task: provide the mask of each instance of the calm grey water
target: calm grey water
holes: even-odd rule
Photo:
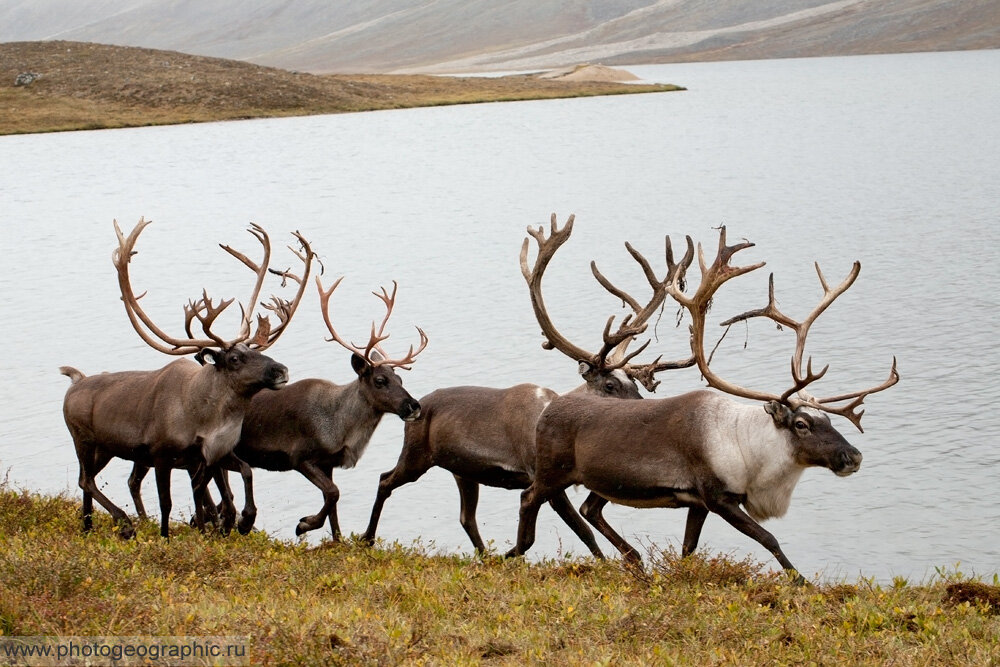
[[[860,473],[843,480],[822,469],[806,471],[786,517],[766,523],[801,571],[823,577],[900,576],[923,580],[940,568],[987,574],[1000,571],[1000,433],[997,341],[1000,243],[1000,51],[634,67],[642,78],[686,85],[682,93],[469,106],[304,118],[0,138],[0,236],[6,268],[0,275],[6,353],[0,363],[5,388],[0,409],[0,468],[18,488],[76,494],[77,463],[60,411],[67,380],[56,368],[67,363],[87,372],[160,367],[166,360],[139,341],[124,317],[111,264],[113,218],[130,227],[143,215],[156,221],[143,235],[133,271],[148,308],[165,327],[179,332],[182,302],[201,292],[246,298],[246,277],[214,244],[222,241],[256,254],[246,223],[259,222],[281,243],[299,228],[322,255],[328,280],[347,275],[334,300],[334,318],[356,340],[382,312],[370,291],[395,279],[401,284],[388,349],[404,351],[422,326],[432,341],[404,381],[415,396],[454,384],[510,385],[528,380],[565,391],[577,385],[574,362],[542,349],[516,259],[526,227],[577,214],[575,235],[554,259],[545,283],[550,310],[561,331],[584,346],[596,347],[604,320],[621,308],[589,275],[589,259],[632,293],[645,297],[641,272],[622,247],[627,239],[662,268],[663,236],[690,234],[713,249],[719,224],[758,245],[736,256],[739,264],[766,259],[768,267],[728,285],[712,311],[718,318],[765,303],[767,270],[774,270],[781,307],[794,316],[808,313],[821,294],[812,263],[817,260],[831,281],[840,281],[856,258],[864,265],[858,282],[814,326],[808,351],[831,369],[823,385],[833,392],[881,383],[895,354],[903,381],[868,400],[864,434],[835,419],[866,458]],[[471,549],[458,524],[458,496],[449,474],[437,470],[395,493],[386,505],[379,536],[447,551]],[[713,365],[731,379],[779,393],[786,384],[792,334],[759,323],[730,332]],[[346,383],[353,377],[345,350],[327,342],[312,292],[291,330],[271,351],[299,377],[316,376]],[[341,524],[347,532],[364,530],[379,474],[395,465],[403,424],[387,416],[357,468],[338,472]],[[296,519],[319,509],[320,493],[296,473],[258,473],[259,528],[291,540]],[[641,544],[680,545],[684,512],[612,508],[612,523]],[[483,490],[479,515],[483,535],[502,550],[512,542],[516,526],[518,492]],[[704,548],[774,562],[764,550],[716,518],[706,524]],[[535,557],[586,551],[547,508],[540,515]],[[657,326],[656,353],[682,357],[686,338],[669,309]],[[128,465],[118,462],[102,474],[105,492],[125,506]],[[668,395],[700,386],[696,372],[666,373],[657,394]],[[175,516],[190,512],[186,479],[175,477]],[[145,490],[147,507],[156,507],[152,479]]]

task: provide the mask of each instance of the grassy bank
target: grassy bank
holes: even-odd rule
[[[176,52],[75,42],[37,42],[0,43],[0,135],[5,134],[169,124],[250,118],[294,116],[469,103],[672,91],[680,88],[669,85],[638,85],[613,82],[557,81],[530,76],[484,77],[442,77],[399,75],[314,75],[258,66],[245,62],[188,55]],[[28,85],[14,85],[19,75],[29,73],[40,75]]]
[[[142,524],[138,538],[125,543],[116,537],[106,514],[97,515],[91,536],[80,535],[78,502],[3,489],[0,493],[0,634],[28,636],[165,635],[250,637],[253,664],[779,664],[896,664],[901,665],[1000,664],[1000,589],[995,582],[975,582],[953,572],[929,583],[913,584],[899,580],[885,587],[866,580],[795,587],[783,576],[753,562],[706,555],[680,560],[672,553],[651,553],[644,572],[631,571],[617,562],[551,561],[538,564],[431,554],[422,548],[328,543],[315,548],[278,541],[258,532],[250,536],[204,536],[182,525],[174,526],[171,541],[161,540],[153,523]]]

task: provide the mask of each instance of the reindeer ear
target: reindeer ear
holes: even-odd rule
[[[776,425],[780,427],[786,427],[791,424],[792,411],[789,407],[778,401],[773,400],[766,403],[764,406],[765,411],[771,415]]]
[[[578,371],[585,379],[589,380],[593,378],[596,372],[596,370],[592,364],[585,360],[580,360],[578,363]]]
[[[222,354],[212,348],[204,348],[194,355],[195,360],[202,365],[212,365],[217,366],[218,362],[218,355]]]
[[[371,372],[371,364],[360,355],[356,353],[353,353],[351,359],[352,368],[359,377],[363,377],[367,373]]]

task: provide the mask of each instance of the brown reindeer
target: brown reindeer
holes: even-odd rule
[[[460,522],[478,552],[487,550],[477,527],[476,516],[480,484],[510,489],[523,489],[531,483],[534,467],[534,433],[536,420],[557,392],[529,383],[503,389],[473,386],[441,388],[420,399],[423,419],[405,425],[404,444],[395,468],[382,474],[368,527],[362,539],[373,543],[382,507],[395,488],[418,479],[430,468],[440,466],[453,474],[460,493]],[[666,287],[676,269],[669,242],[667,248],[668,277],[659,281],[646,259],[627,243],[627,249],[639,263],[653,289],[653,296],[645,307],[606,280],[592,261],[591,268],[600,283],[632,308],[635,319],[626,318],[615,333],[611,331],[612,317],[604,328],[604,346],[595,354],[573,344],[555,328],[545,308],[541,288],[542,275],[553,255],[571,234],[575,216],[571,216],[561,230],[553,213],[549,238],[541,227],[527,231],[538,243],[538,253],[533,268],[528,265],[529,238],[524,240],[520,258],[522,273],[527,282],[534,311],[545,338],[544,349],[557,349],[578,362],[585,383],[570,393],[629,399],[641,398],[634,379],[638,379],[651,391],[656,388],[655,371],[693,365],[694,361],[633,364],[630,360],[643,351],[645,345],[628,355],[625,348],[644,330],[648,319],[657,312],[666,297]],[[592,533],[574,509],[564,491],[549,497],[550,505],[596,557],[603,557]],[[693,245],[684,261],[690,262]]]
[[[386,313],[377,329],[373,321],[369,342],[364,348],[351,344],[338,334],[332,323],[329,311],[330,299],[342,278],[325,291],[317,278],[323,318],[332,338],[351,352],[351,365],[357,378],[344,386],[320,379],[306,379],[290,384],[279,392],[265,390],[254,396],[244,418],[240,440],[234,451],[235,457],[222,463],[227,468],[240,471],[243,477],[246,501],[240,531],[247,532],[256,514],[253,499],[251,467],[277,471],[296,470],[322,491],[325,502],[318,513],[301,518],[296,528],[296,535],[320,528],[328,518],[334,540],[341,536],[336,507],[340,493],[332,477],[333,468],[353,468],[361,457],[384,414],[393,413],[409,424],[421,416],[421,405],[402,387],[402,381],[395,369],[410,369],[418,354],[427,346],[428,338],[418,326],[420,342],[416,350],[411,345],[405,357],[392,360],[380,344],[390,336],[384,331],[394,306],[397,286],[395,280],[391,295],[383,288],[381,294],[374,293],[385,305]]]
[[[554,398],[538,420],[536,434],[536,467],[534,481],[522,494],[518,540],[508,556],[523,555],[533,543],[538,509],[542,503],[574,484],[582,484],[603,500],[635,507],[689,507],[682,552],[686,556],[696,549],[705,517],[712,511],[769,550],[786,570],[794,569],[774,537],[757,522],[786,513],[794,487],[806,466],[823,466],[842,477],[858,471],[863,456],[832,427],[828,414],[843,415],[860,429],[860,406],[866,396],[894,385],[899,379],[894,358],[888,379],[881,386],[819,400],[805,393],[805,387],[824,376],[826,369],[814,374],[810,361],[803,373],[802,360],[806,336],[813,321],[854,282],[861,268],[858,262],[844,282],[832,290],[816,265],[825,294],[819,305],[800,323],[781,314],[774,305],[772,276],[770,302],[766,308],[741,315],[723,324],[762,315],[796,331],[797,342],[791,365],[794,386],[780,395],[746,389],[719,378],[711,370],[704,350],[705,318],[712,297],[725,281],[761,267],[763,263],[738,268],[728,265],[733,253],[753,245],[747,242],[727,247],[722,227],[716,260],[707,267],[700,245],[701,283],[690,298],[679,288],[682,272],[675,274],[667,291],[692,315],[691,348],[701,372],[711,387],[762,403],[747,406],[705,389],[665,399],[610,405],[587,396],[569,395]],[[595,519],[587,502],[581,511],[629,560],[639,562],[639,553],[604,521]]]
[[[170,478],[173,467],[189,467],[195,501],[197,526],[204,528],[203,498],[211,467],[229,456],[238,440],[244,414],[252,396],[262,389],[279,389],[287,383],[288,375],[285,366],[262,354],[285,330],[301,299],[313,256],[308,243],[296,232],[306,273],[300,278],[284,273],[300,282],[298,293],[289,301],[273,297],[265,307],[276,315],[280,323],[272,329],[268,316],[258,316],[256,333],[251,336],[253,312],[266,276],[271,253],[269,238],[263,229],[253,224],[249,232],[264,246],[264,259],[259,265],[229,246],[220,246],[255,272],[256,278],[248,308],[244,308],[239,336],[227,342],[211,330],[217,318],[234,300],[214,304],[207,294],[184,306],[186,339],[168,335],[146,315],[133,291],[128,271],[137,238],[150,221],[141,220],[126,238],[115,222],[118,245],[112,257],[127,315],[141,339],[156,350],[174,356],[194,354],[199,363],[179,358],[159,370],[118,372],[87,376],[68,365],[59,369],[73,381],[64,398],[64,417],[74,442],[80,466],[80,485],[83,492],[83,525],[85,532],[92,528],[93,498],[112,514],[124,539],[134,536],[132,522],[98,489],[95,477],[114,456],[155,468],[161,515],[161,536],[169,537]],[[206,338],[196,338],[191,329],[197,319]],[[231,504],[227,507],[227,520],[231,523],[236,513]]]

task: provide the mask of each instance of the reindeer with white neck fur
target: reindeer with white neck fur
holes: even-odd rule
[[[772,278],[769,304],[763,309],[747,312],[726,323],[763,315],[796,331],[796,347],[791,364],[794,385],[781,395],[746,389],[719,378],[710,368],[704,345],[706,315],[713,295],[727,280],[762,267],[764,262],[739,268],[728,265],[733,254],[754,244],[747,242],[727,247],[723,226],[716,259],[709,267],[699,244],[701,282],[689,298],[680,287],[685,271],[676,271],[667,292],[692,315],[690,346],[707,384],[726,393],[758,401],[757,405],[742,404],[705,389],[665,399],[608,404],[585,396],[567,395],[554,398],[538,420],[536,435],[536,469],[533,483],[523,492],[517,543],[507,556],[523,555],[533,543],[539,505],[569,486],[580,484],[595,493],[580,511],[631,561],[638,562],[640,553],[592,511],[608,501],[635,507],[689,507],[682,551],[687,556],[696,549],[707,513],[713,512],[769,550],[786,570],[795,570],[775,538],[757,522],[786,513],[794,487],[805,467],[823,466],[842,477],[858,471],[862,456],[831,424],[828,414],[843,415],[860,429],[861,404],[868,395],[888,388],[899,380],[894,359],[887,381],[871,389],[819,399],[805,393],[805,388],[825,375],[827,368],[815,374],[808,362],[804,373],[802,359],[806,336],[813,321],[856,280],[861,264],[856,262],[849,276],[832,290],[817,267],[825,297],[801,323],[781,314],[775,307]]]

